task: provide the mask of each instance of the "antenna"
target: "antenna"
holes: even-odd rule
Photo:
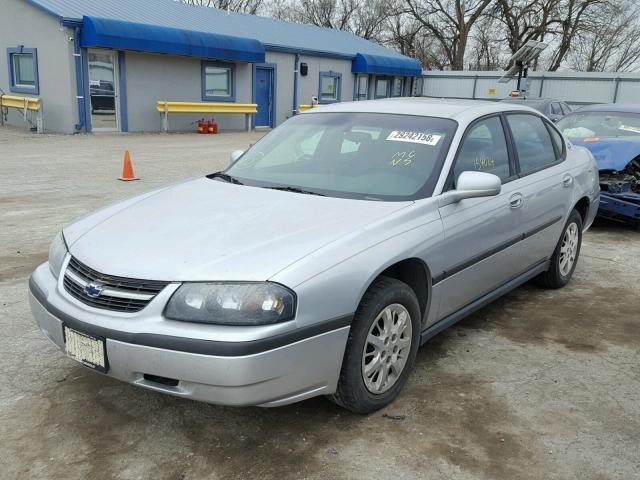
[[[524,96],[526,93],[526,87],[522,88],[522,80],[526,80],[531,62],[537,58],[540,54],[548,45],[548,44],[534,40],[528,40],[509,60],[509,64],[514,63],[513,64],[498,81],[498,83],[508,83],[516,74],[518,75],[517,90]]]

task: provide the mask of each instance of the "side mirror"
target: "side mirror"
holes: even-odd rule
[[[501,181],[499,177],[493,174],[481,172],[465,171],[459,175],[457,182],[457,189],[446,192],[440,196],[439,203],[440,207],[458,202],[464,199],[494,196],[498,195],[501,190]]]
[[[230,158],[231,163],[234,163],[238,158],[244,154],[244,151],[242,150],[236,150],[232,152],[231,151]]]

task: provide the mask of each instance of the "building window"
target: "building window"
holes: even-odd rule
[[[320,80],[318,100],[320,104],[332,103],[340,101],[341,95],[341,73],[331,72],[320,72]]]
[[[424,78],[422,77],[415,77],[413,80],[413,88],[412,95],[415,96],[422,96],[424,82]]]
[[[392,92],[392,96],[394,97],[398,97],[402,96],[403,86],[403,79],[400,77],[395,77],[393,80]]]
[[[37,53],[36,49],[30,48],[21,47],[7,49],[8,61],[8,68],[10,80],[10,92],[21,93],[39,94],[39,87],[37,61]]]
[[[368,75],[357,75],[356,89],[355,96],[355,100],[364,100],[368,99],[368,87],[369,83],[368,82],[369,78]]]
[[[381,98],[385,98],[389,96],[389,89],[390,83],[388,78],[383,77],[376,78],[375,89],[375,99]]]
[[[203,62],[202,67],[202,99],[210,101],[222,101],[231,102],[235,101],[235,65],[230,63],[210,62]]]

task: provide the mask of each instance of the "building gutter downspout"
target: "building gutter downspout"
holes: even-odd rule
[[[294,65],[293,94],[293,105],[292,114],[295,116],[298,112],[298,81],[299,65],[300,55],[296,52],[294,61]]]
[[[84,86],[85,84],[83,74],[80,40],[81,34],[81,27],[75,25],[74,30],[74,53],[73,53],[75,64],[76,88],[76,94],[79,122],[75,126],[76,131],[87,131],[85,117],[86,117],[85,100],[85,94],[86,94]]]

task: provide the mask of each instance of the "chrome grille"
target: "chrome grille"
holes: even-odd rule
[[[142,310],[169,282],[141,280],[114,276],[99,273],[72,257],[69,262],[63,280],[64,288],[71,296],[88,305],[96,308],[122,312],[136,312]],[[89,295],[88,291],[97,293]]]

